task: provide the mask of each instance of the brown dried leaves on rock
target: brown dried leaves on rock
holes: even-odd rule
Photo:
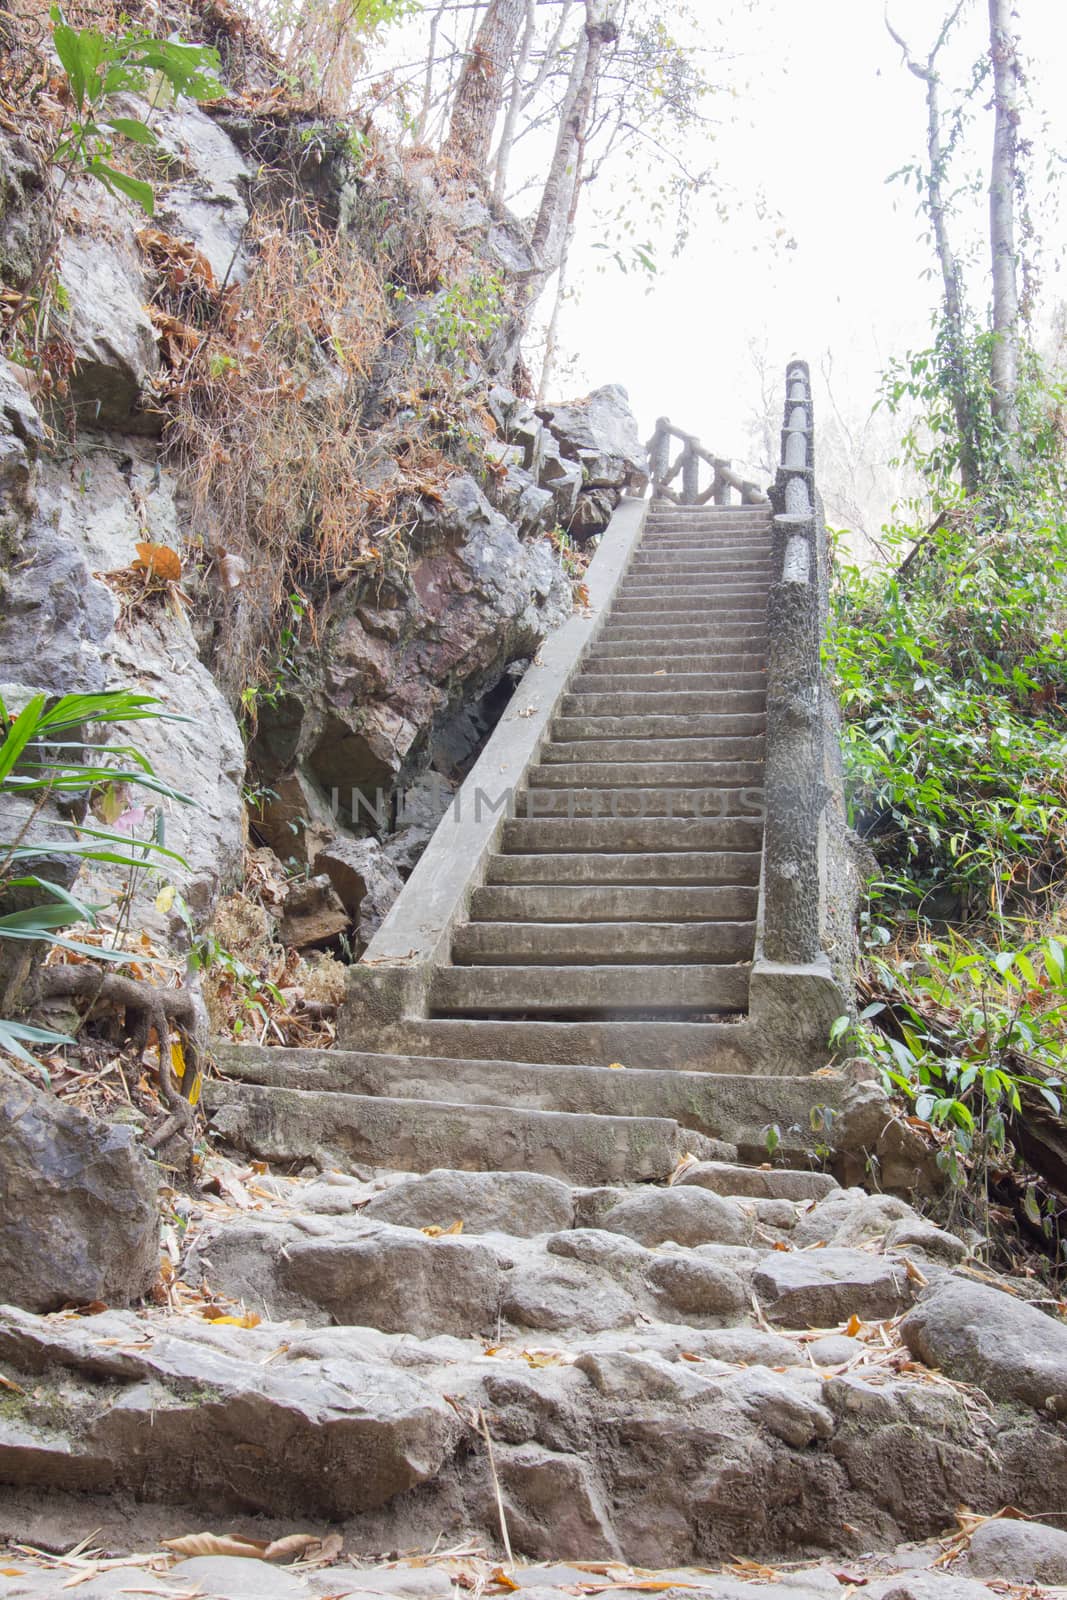
[[[242,1536],[204,1532],[161,1541],[164,1548],[182,1559],[216,1556],[256,1559],[279,1564],[298,1561],[303,1565],[324,1565],[336,1560],[342,1551],[343,1542],[341,1534],[326,1535],[294,1534],[270,1541],[257,1540]]]

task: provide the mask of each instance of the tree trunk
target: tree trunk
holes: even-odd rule
[[[502,204],[505,200],[509,161],[516,134],[523,101],[523,78],[530,56],[536,29],[536,0],[526,0],[526,10],[522,40],[514,70],[512,90],[495,162],[494,195]]]
[[[578,42],[570,81],[562,110],[556,145],[532,239],[533,253],[540,270],[539,289],[558,265],[577,188],[582,147],[587,129],[604,48],[618,37],[614,17],[618,0],[586,0],[586,18],[582,36]]]
[[[449,132],[444,148],[445,153],[469,167],[483,171],[487,166],[494,128],[503,99],[506,68],[513,52],[526,9],[525,0],[492,0],[480,24],[471,49],[464,63],[452,111]]]
[[[887,30],[901,49],[910,72],[924,84],[928,116],[927,139],[928,171],[925,178],[925,209],[930,220],[942,278],[943,305],[953,409],[956,418],[962,487],[969,496],[978,490],[980,476],[977,428],[968,379],[966,353],[966,321],[960,265],[950,238],[945,182],[948,156],[943,144],[939,77],[935,62],[962,10],[963,0],[959,1],[944,22],[937,39],[924,64],[913,59],[906,44],[886,18]]]
[[[942,276],[944,315],[953,402],[959,440],[960,473],[963,489],[972,496],[978,488],[979,470],[975,420],[968,379],[966,353],[966,326],[962,292],[962,277],[958,260],[950,238],[944,187],[946,156],[942,141],[938,75],[932,71],[925,75],[928,116],[928,149],[927,204]]]
[[[570,247],[574,236],[573,214],[568,225],[561,250],[553,308],[546,332],[545,349],[537,392],[538,403],[545,403],[550,385],[554,379],[559,350],[560,322],[568,284],[568,267]]]
[[[1011,0],[989,0],[990,48],[994,78],[995,128],[990,187],[990,237],[993,285],[993,327],[994,339],[991,368],[994,411],[1006,449],[1009,466],[1018,464],[1019,415],[1018,411],[1019,309],[1015,231],[1015,194],[1018,177],[1018,142],[1020,69],[1010,22]]]

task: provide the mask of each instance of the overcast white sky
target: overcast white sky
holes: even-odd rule
[[[770,248],[771,230],[742,205],[727,228],[709,203],[681,260],[664,259],[652,294],[634,278],[594,273],[598,257],[585,248],[580,298],[568,310],[563,342],[578,358],[570,388],[624,382],[645,429],[664,413],[724,455],[744,456],[748,420],[759,399],[748,341],[764,342],[776,367],[795,355],[807,356],[816,372],[816,399],[825,402],[817,369],[826,350],[832,353],[837,403],[859,415],[873,400],[875,376],[890,355],[927,344],[936,286],[922,279],[933,258],[920,239],[914,192],[885,178],[920,153],[926,131],[923,86],[907,72],[884,28],[882,0],[758,0],[729,30],[738,59],[736,115],[716,140],[723,177],[737,195],[765,194],[797,248]],[[1038,119],[1049,117],[1057,146],[1067,151],[1067,3],[1063,0],[1020,0],[1015,13],[1040,114],[1029,114],[1022,133],[1048,144]],[[893,22],[919,52],[929,48],[943,12],[942,0],[892,0]],[[985,0],[973,0],[946,66],[964,75],[984,45]],[[1051,301],[1067,293],[1053,269],[1065,252],[1063,218],[1045,218],[1045,299]],[[987,160],[992,118],[980,113],[973,167]],[[976,240],[985,218],[984,194],[972,212]],[[723,36],[709,7],[708,42]]]
[[[590,190],[573,260],[576,295],[565,308],[556,398],[572,398],[606,382],[624,383],[646,436],[663,413],[738,464],[752,465],[751,426],[761,398],[750,346],[761,347],[775,370],[798,354],[811,362],[819,417],[830,409],[822,369],[832,362],[834,401],[852,426],[870,413],[879,374],[890,358],[927,345],[938,286],[923,277],[934,265],[912,189],[885,180],[924,151],[926,115],[923,86],[907,71],[883,23],[884,0],[689,0],[701,22],[695,44],[730,51],[727,85],[734,91],[709,107],[721,120],[713,150],[731,216],[723,223],[715,197],[699,204],[685,256],[672,260],[670,239],[657,240],[660,271],[650,294],[644,277],[623,275],[596,249],[589,203],[610,210],[624,203],[639,223],[646,204],[640,192],[604,194],[604,179]],[[1045,159],[1050,148],[1067,151],[1067,0],[1018,0],[1015,14],[1034,102],[1021,130],[1041,151],[1038,224],[1044,236],[1045,307],[1067,295],[1057,267],[1067,252],[1067,207],[1058,217],[1042,202],[1067,178],[1067,167],[1058,162],[1049,191]],[[946,105],[988,43],[987,0],[970,0],[943,60]],[[924,57],[952,0],[889,0],[894,25]],[[958,244],[975,248],[975,304],[985,308],[988,278],[984,240],[987,199],[982,191],[957,223]],[[956,170],[986,180],[993,119],[978,103],[971,147]],[[425,27],[417,20],[389,32],[385,61],[418,60]],[[895,487],[885,481],[857,491],[869,530],[875,532]],[[523,164],[542,172],[546,152],[524,147]],[[663,0],[663,22],[677,31],[677,7]],[[774,242],[778,226],[796,248]],[[711,60],[710,75],[721,82],[723,67]],[[693,165],[706,165],[704,152],[693,152]]]

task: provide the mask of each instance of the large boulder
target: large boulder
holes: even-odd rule
[[[180,178],[158,186],[155,223],[194,245],[208,260],[217,283],[244,281],[249,271],[249,258],[243,242],[249,216],[245,197],[254,172],[219,123],[185,100],[166,110],[155,125],[160,149],[171,157]]]
[[[1048,1417],[1067,1418],[1067,1325],[1023,1301],[994,1288],[960,1278],[946,1277],[936,1283],[902,1322],[901,1335],[914,1356],[951,1377],[977,1386],[993,1399],[1029,1405]]]
[[[389,804],[398,785],[427,762],[433,733],[457,706],[479,697],[498,684],[510,662],[531,657],[548,633],[569,615],[572,603],[569,585],[547,540],[521,541],[511,523],[493,508],[472,478],[458,475],[449,482],[439,503],[427,504],[412,543],[410,582],[377,594],[372,607],[362,580],[340,591],[333,602],[331,619],[300,665],[308,689],[297,704],[290,696],[281,710],[287,726],[274,742],[284,747],[289,769],[301,765],[327,793],[335,792],[341,819],[386,832]],[[273,738],[271,708],[264,708],[258,744],[268,752]],[[267,759],[260,769],[269,787],[273,775]]]
[[[159,1226],[155,1169],[139,1149],[129,1129],[98,1122],[59,1101],[6,1066],[0,1065],[0,1302],[39,1312],[53,1311],[68,1303],[125,1305],[145,1294],[156,1280],[159,1264]]]
[[[620,384],[602,386],[583,399],[569,404],[557,404],[540,408],[538,413],[557,442],[564,458],[579,462],[582,467],[585,485],[590,488],[621,488],[638,485],[647,479],[648,467],[647,454],[640,440],[627,392]]]
[[[358,944],[365,948],[377,931],[403,886],[403,878],[379,842],[373,838],[359,839],[338,835],[319,853],[314,862],[313,871],[327,877],[345,909],[354,922]]]

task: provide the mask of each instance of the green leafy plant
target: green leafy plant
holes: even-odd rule
[[[152,184],[114,165],[116,142],[142,147],[156,147],[158,138],[148,122],[119,108],[119,97],[128,93],[147,96],[153,109],[164,95],[204,100],[221,96],[218,52],[209,46],[155,38],[135,28],[110,36],[90,27],[70,27],[60,7],[51,8],[54,46],[67,82],[71,112],[61,128],[50,159],[59,174],[43,248],[32,273],[7,320],[6,342],[10,350],[23,345],[22,322],[46,279],[58,243],[60,206],[69,183],[77,176],[87,176],[102,184],[109,192],[130,199],[150,215],[154,213],[155,193]],[[47,305],[36,305],[34,345],[41,344],[41,325],[47,322]],[[59,285],[52,285],[52,293],[40,297],[46,303],[57,297]]]
[[[459,356],[474,356],[504,321],[504,284],[500,274],[473,272],[468,277],[440,292],[419,314],[413,326],[420,356],[444,361]]]
[[[954,933],[947,937],[921,939],[908,959],[894,962],[881,955],[871,957],[871,984],[880,996],[865,1007],[856,1027],[848,1017],[839,1018],[831,1031],[831,1043],[859,1054],[876,1067],[887,1090],[897,1092],[909,1102],[916,1116],[945,1135],[939,1158],[955,1184],[965,1183],[971,1162],[983,1163],[1005,1151],[1011,1117],[1023,1113],[1023,1096],[1030,1092],[1059,1116],[1067,1043],[1067,965],[1063,945],[1053,937],[1021,942],[1016,948],[998,947]]]
[[[172,718],[154,697],[127,691],[112,691],[99,694],[62,696],[51,704],[44,693],[33,697],[16,717],[0,702],[0,799],[14,815],[12,837],[0,841],[0,894],[22,898],[39,895],[32,903],[0,916],[0,940],[39,943],[115,964],[130,959],[127,952],[70,937],[67,931],[79,923],[96,929],[101,909],[36,873],[20,874],[20,863],[38,861],[45,853],[142,872],[148,861],[160,857],[183,865],[183,858],[157,838],[135,842],[127,831],[63,817],[49,817],[50,843],[33,838],[34,825],[49,801],[62,797],[77,804],[99,785],[129,784],[182,804],[192,800],[158,778],[145,756],[129,743],[86,744],[86,727],[113,727],[148,719]],[[0,1018],[0,1049],[36,1067],[26,1043],[70,1044],[68,1037]]]
[[[1061,879],[1067,854],[1067,657],[1064,648],[1067,523],[1058,497],[1034,495],[1011,505],[992,523],[964,513],[945,513],[925,535],[905,523],[890,531],[886,548],[896,567],[866,571],[838,562],[828,654],[835,671],[845,720],[844,735],[852,820],[871,842],[879,859],[884,897],[920,916],[1000,914],[1021,896],[1038,894]]]
[[[52,160],[65,174],[83,173],[98,180],[111,192],[124,194],[151,215],[154,209],[153,186],[116,168],[111,162],[116,137],[147,147],[156,144],[156,135],[145,120],[116,114],[111,104],[121,94],[151,94],[154,103],[162,90],[199,100],[217,98],[223,91],[217,77],[220,57],[212,47],[153,38],[136,29],[110,38],[94,28],[73,29],[66,21],[59,6],[52,7],[53,41],[67,79],[74,112],[61,136]]]

